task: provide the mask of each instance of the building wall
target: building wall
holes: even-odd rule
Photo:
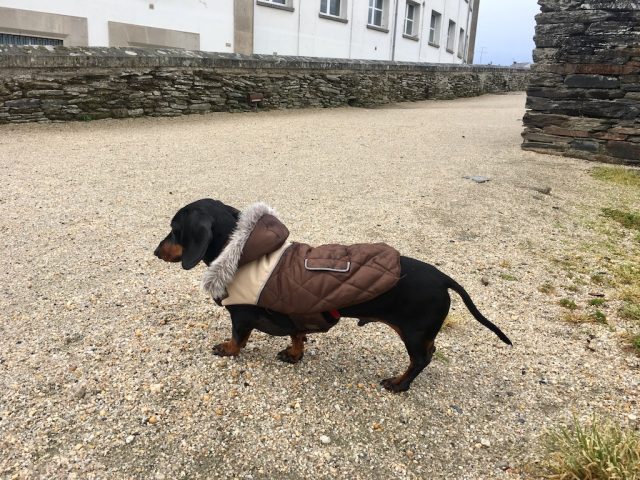
[[[543,10],[537,17],[533,71],[527,94],[527,112],[524,118],[523,149],[601,161],[640,164],[640,30],[640,5],[637,1],[621,0],[538,0]]]
[[[406,0],[385,0],[384,29],[375,29],[367,27],[369,0],[349,0],[340,19],[330,19],[320,15],[319,0],[294,0],[284,9],[261,0],[255,0],[254,43],[254,53],[261,54],[294,55],[360,59],[447,63],[463,63],[463,59],[458,56],[458,33],[461,26],[468,35],[471,19],[471,9],[467,0],[435,0],[418,2],[418,32],[414,39],[403,36]],[[428,45],[431,10],[437,10],[442,16],[440,48]],[[448,20],[456,22],[454,53],[445,51]]]
[[[32,47],[0,46],[0,123],[79,120],[149,116],[174,116],[195,113],[308,107],[365,106],[396,102],[476,96],[481,94],[521,90],[525,88],[529,71],[502,67],[479,67],[463,65],[439,65],[395,62],[272,56],[245,56],[234,54],[195,52],[176,49],[104,48]],[[257,105],[251,104],[251,98],[259,101]]]
[[[109,22],[114,22],[158,29],[188,33],[199,36],[199,49],[210,51],[233,52],[234,32],[234,0],[73,0],[0,0],[0,7],[10,8],[16,10],[50,13],[85,18],[88,25],[88,33],[85,45],[94,46],[109,46],[115,44],[109,38]],[[5,15],[0,15],[0,31],[7,30]],[[78,42],[68,42],[72,46],[84,44]],[[13,29],[20,29],[20,25],[12,25]],[[175,34],[167,32],[167,39]],[[183,45],[166,45],[178,47]]]
[[[0,8],[4,7],[4,14],[0,14],[0,34],[25,30],[25,14],[37,19],[42,27],[36,33],[63,36],[65,46],[136,46],[175,47],[208,51],[362,59],[449,63],[462,63],[464,59],[458,56],[458,33],[461,26],[468,32],[471,17],[469,2],[465,0],[385,0],[383,29],[368,27],[368,0],[344,0],[340,19],[320,14],[320,0],[287,0],[291,3],[284,8],[265,0],[0,0]],[[403,35],[406,1],[414,3],[418,9],[418,30],[412,39]],[[432,8],[442,14],[440,48],[428,45],[430,20]],[[456,22],[454,54],[445,51],[447,26],[450,19]],[[51,29],[51,15],[57,15],[58,24],[74,17],[85,23],[83,27],[69,24]]]

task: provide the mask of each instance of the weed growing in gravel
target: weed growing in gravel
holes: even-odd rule
[[[517,277],[516,277],[510,274],[502,273],[498,276],[504,280],[511,281],[517,281]]]
[[[595,298],[590,300],[589,300],[588,304],[592,306],[601,306],[605,304],[606,302],[606,300],[602,298]]]
[[[564,298],[558,301],[559,305],[570,310],[575,310],[577,309],[577,305],[574,300],[566,298]]]
[[[633,303],[625,303],[621,308],[619,314],[624,318],[630,320],[634,320],[640,323],[640,305]]]
[[[441,361],[445,363],[449,363],[449,358],[445,356],[442,352],[438,351],[435,351],[433,355],[434,360],[436,360]]]
[[[601,424],[594,416],[590,423],[583,427],[575,417],[572,425],[559,427],[546,433],[546,458],[547,478],[560,479],[576,479],[629,480],[636,479],[640,474],[640,435],[630,430],[625,430],[612,423]]]
[[[640,333],[639,335],[635,335],[635,336],[631,338],[631,344],[634,348],[636,351],[636,353],[640,354]]]
[[[583,323],[596,323],[607,324],[607,318],[605,314],[600,310],[596,309],[596,310],[587,312],[581,311],[572,310],[564,314],[563,317],[564,320],[570,323],[582,324]]]
[[[611,182],[630,187],[636,187],[640,188],[640,171],[619,167],[596,167],[591,172],[592,176],[597,179]]]

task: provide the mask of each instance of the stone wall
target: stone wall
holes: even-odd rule
[[[144,116],[168,116],[217,111],[246,111],[256,107],[248,100],[257,99],[257,109],[378,105],[382,103],[476,96],[481,94],[522,90],[526,87],[529,71],[502,67],[475,67],[452,65],[291,57],[227,54],[165,49],[33,47],[0,47],[0,123],[46,121],[82,120]]]
[[[525,114],[524,149],[594,160],[618,163],[640,164],[640,0],[538,0],[542,12],[537,17],[534,58],[535,62],[528,91],[527,106],[530,110]]]

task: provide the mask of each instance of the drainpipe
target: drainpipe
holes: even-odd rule
[[[392,46],[391,61],[395,61],[395,55],[396,41],[397,31],[398,9],[399,0],[395,0],[395,6],[394,11],[395,9],[394,18],[393,29]]]
[[[463,65],[467,63],[468,53],[468,42],[470,26],[470,21],[469,23],[471,8],[472,4],[470,3],[474,0],[469,0],[469,3],[467,3],[467,15],[465,29],[465,37],[463,38],[464,44],[462,61]]]
[[[351,17],[350,15],[351,21],[350,20],[351,26],[350,25],[349,43],[349,59],[353,58],[352,56],[353,30],[355,22],[354,21],[354,7],[355,1],[351,1]]]
[[[296,55],[300,57],[300,45],[301,25],[301,18],[302,0],[300,0],[299,4],[298,5],[298,13],[297,38],[297,42]]]

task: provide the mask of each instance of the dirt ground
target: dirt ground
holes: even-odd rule
[[[621,340],[629,326],[616,317],[615,291],[596,279],[606,275],[607,254],[588,248],[601,242],[602,207],[640,207],[640,200],[628,190],[591,178],[592,163],[520,150],[525,94],[518,93],[449,101],[408,103],[373,109],[302,110],[61,124],[0,126],[0,164],[3,174],[0,229],[6,259],[0,273],[0,478],[162,479],[189,478],[291,479],[314,478],[402,478],[441,479],[528,478],[540,455],[541,436],[547,428],[596,413],[626,425],[637,421],[640,393],[640,360]],[[404,394],[385,392],[377,382],[405,370],[408,360],[401,340],[385,325],[358,326],[347,318],[328,333],[311,336],[303,362],[290,366],[275,359],[288,340],[255,332],[239,358],[214,357],[210,347],[230,336],[229,316],[199,289],[204,266],[187,271],[155,259],[153,249],[168,232],[170,218],[184,204],[203,197],[215,198],[241,209],[261,200],[276,208],[294,240],[314,244],[386,241],[405,254],[432,263],[464,285],[481,311],[513,340],[511,349],[473,319],[453,292],[452,326],[440,332],[435,359]],[[559,300],[568,297],[584,308],[593,294],[605,295],[608,323],[565,323]],[[486,183],[476,183],[471,176],[489,177]]]

